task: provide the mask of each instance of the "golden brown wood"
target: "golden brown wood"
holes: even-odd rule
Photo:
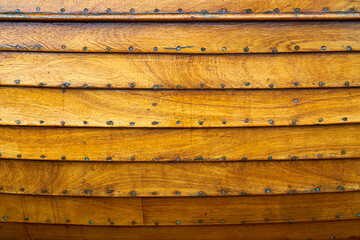
[[[251,91],[247,90],[189,91],[157,91],[141,90],[137,91],[127,90],[85,90],[71,89],[67,90],[55,89],[25,88],[13,88],[1,87],[0,91],[1,101],[0,125],[59,126],[70,126],[127,127],[174,127],[178,128],[189,127],[229,127],[303,125],[355,123],[360,122],[360,89],[354,88],[344,89],[280,90],[255,90]]]
[[[64,225],[42,224],[4,223],[0,223],[0,236],[9,239],[28,240],[32,239],[47,240],[61,240],[65,239],[80,240],[116,239],[129,240],[158,239],[181,240],[195,239],[204,240],[223,240],[236,239],[271,240],[286,239],[290,240],[319,239],[330,239],[331,235],[335,239],[357,239],[360,235],[360,220],[351,220],[349,221],[315,222],[311,223],[296,223],[290,224],[286,223],[276,224],[256,224],[212,226],[168,226],[146,227],[88,226]]]
[[[67,190],[67,195],[76,196],[109,196],[108,189],[113,190],[112,196],[124,196],[128,197],[141,196],[153,196],[153,192],[157,191],[157,196],[223,196],[223,191],[227,192],[227,196],[236,196],[244,194],[250,195],[300,193],[355,191],[360,191],[360,160],[354,159],[347,160],[295,161],[245,162],[189,163],[110,163],[88,162],[62,162],[15,160],[0,160],[0,182],[2,186],[1,193],[53,195],[63,195],[62,191]],[[341,185],[343,190],[339,189]]]
[[[0,85],[7,85],[61,87],[62,84],[69,83],[69,88],[81,88],[85,87],[104,88],[110,83],[112,88],[134,88],[193,89],[239,89],[268,88],[271,83],[275,88],[307,88],[332,87],[360,87],[360,58],[359,53],[343,53],[313,54],[309,53],[269,55],[218,55],[214,56],[208,55],[132,54],[76,54],[0,52]],[[20,81],[17,85],[16,80]]]
[[[269,160],[348,158],[359,158],[360,125],[352,125],[340,126],[333,125],[329,126],[309,127],[245,128],[205,129],[118,129],[90,128],[56,128],[34,127],[0,127],[0,153],[2,158],[15,159],[19,157],[24,159],[49,160],[84,161],[87,157],[88,161],[155,161],[206,161]]]
[[[278,23],[274,22],[244,23],[196,23],[192,24],[182,23],[68,23],[32,23],[2,22],[0,26],[0,50],[13,51],[49,51],[72,52],[130,52],[185,53],[262,53],[283,52],[315,52],[360,50],[360,44],[358,40],[360,36],[360,22],[347,22],[294,22]]]
[[[266,1],[262,0],[245,0],[240,2],[236,0],[227,0],[223,1],[219,0],[200,0],[194,1],[186,0],[182,1],[170,0],[158,0],[150,1],[142,0],[138,1],[124,0],[120,2],[116,0],[91,0],[85,1],[81,0],[67,1],[45,0],[36,1],[32,0],[2,0],[0,7],[0,12],[19,12],[54,13],[81,13],[85,14],[98,13],[133,13],[137,14],[146,13],[177,13],[182,12],[187,13],[200,12],[204,11],[212,13],[217,13],[225,9],[230,12],[246,12],[247,9],[251,9],[251,12],[260,13],[277,10],[280,12],[290,12],[294,13],[297,7],[302,12],[328,12],[349,11],[354,7],[354,11],[359,10],[360,6],[359,2],[348,0],[324,0],[320,1],[304,0],[295,0],[291,1],[277,0]]]
[[[0,194],[0,214],[2,222],[46,223],[51,224],[112,225],[132,225],[136,226],[147,225],[151,226],[178,225],[207,225],[230,224],[297,222],[309,222],[333,220],[340,220],[359,219],[360,207],[360,192],[349,192],[347,193],[337,193],[267,196],[229,197],[183,198],[125,198],[69,197],[35,196]]]

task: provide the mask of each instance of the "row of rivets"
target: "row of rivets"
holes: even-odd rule
[[[276,8],[272,11],[266,11],[265,13],[269,14],[272,13],[276,13],[276,14],[280,13],[280,9]],[[251,9],[247,9],[246,8],[245,13],[249,14],[256,13]],[[222,9],[217,12],[214,13],[229,13],[227,9]],[[294,13],[300,13],[302,9],[298,8],[294,8]],[[348,12],[353,13],[357,12],[356,11],[355,8],[350,8]],[[212,14],[207,11],[203,9],[203,10],[200,11],[200,13],[205,14]],[[89,9],[88,8],[84,8],[83,11],[84,13],[88,13],[89,11]],[[111,8],[107,8],[105,11],[106,13],[110,13],[111,12]],[[65,8],[61,8],[59,12],[64,13],[66,11]],[[131,13],[135,13],[135,9],[133,8],[132,8],[128,11]],[[329,12],[329,8],[325,7],[323,9],[324,12]],[[161,11],[157,8],[155,8],[154,11],[155,13],[159,13]],[[177,11],[179,13],[183,13],[183,11],[180,7]],[[20,13],[21,12],[20,9],[16,9],[15,11],[16,13]],[[41,9],[42,8],[38,7],[36,9],[37,12],[41,11]],[[191,12],[189,13],[193,13],[195,12]],[[259,12],[257,13],[261,13],[263,12]],[[339,10],[335,11],[338,12],[338,11]]]

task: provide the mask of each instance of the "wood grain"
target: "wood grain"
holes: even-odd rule
[[[0,52],[0,85],[10,86],[14,85],[23,86],[64,87],[66,83],[70,84],[67,88],[107,88],[108,83],[113,88],[127,89],[131,88],[140,89],[158,88],[163,89],[240,89],[269,88],[270,83],[276,88],[293,88],[360,87],[360,61],[359,53],[322,53],[314,54],[310,53],[266,55],[194,55],[150,54],[81,54]]]
[[[262,223],[301,222],[309,222],[335,220],[344,220],[359,219],[360,207],[360,192],[343,193],[264,196],[231,197],[179,198],[124,198],[70,197],[36,196],[0,194],[0,214],[2,222],[13,222],[82,225],[97,225],[138,226],[147,225],[151,226],[178,225],[216,225]]]
[[[204,161],[275,160],[320,159],[328,159],[359,158],[360,125],[331,125],[327,126],[305,127],[245,128],[205,129],[160,129],[68,128],[22,127],[0,127],[0,158],[15,159],[19,158],[41,160],[78,161],[131,161],[139,162],[183,161]]]
[[[359,22],[289,22],[283,23],[277,22],[239,23],[140,23],[35,23],[1,22],[0,27],[0,50],[11,51],[24,51],[97,52],[130,52],[185,53],[264,53],[281,52],[319,52],[346,51],[351,50],[360,51],[360,44],[358,40],[360,36]]]
[[[88,239],[88,240],[105,238],[111,240],[120,238],[124,240],[145,239],[151,239],[186,240],[190,239],[209,240],[247,239],[260,240],[271,240],[286,239],[290,240],[319,239],[330,239],[331,236],[336,239],[357,239],[360,235],[360,220],[351,220],[349,221],[340,221],[284,224],[256,224],[212,226],[168,226],[146,227],[128,227],[106,226],[57,225],[49,224],[0,223],[0,236],[9,239],[28,240],[32,239],[45,240],[59,240],[66,239],[79,240]]]
[[[82,13],[86,14],[97,13],[109,13],[108,7],[111,13],[133,13],[137,14],[142,13],[179,13],[179,9],[183,12],[199,12],[204,11],[216,13],[224,9],[230,12],[244,12],[250,8],[254,13],[272,11],[277,8],[281,12],[294,12],[295,8],[300,8],[301,12],[323,12],[326,7],[330,12],[349,11],[351,7],[358,10],[360,6],[359,2],[355,2],[350,0],[323,0],[314,2],[310,0],[295,0],[291,1],[277,0],[266,1],[262,0],[242,0],[240,5],[238,0],[203,0],[191,1],[161,0],[147,1],[143,0],[137,1],[124,0],[119,3],[117,0],[91,0],[85,1],[81,0],[67,1],[45,0],[36,1],[34,0],[2,0],[0,7],[0,12],[26,12],[49,13],[62,13],[61,9],[64,9],[63,13]],[[132,9],[135,11],[130,11]]]
[[[109,196],[108,190],[113,190],[111,196],[134,197],[152,197],[155,191],[157,196],[224,196],[223,191],[225,191],[227,196],[275,194],[360,191],[360,161],[355,159],[349,160],[294,161],[245,162],[189,163],[109,163],[87,162],[62,162],[15,160],[0,160],[0,182],[2,186],[1,193],[52,195],[63,195],[63,191],[66,190],[66,195],[75,196]]]
[[[1,87],[0,95],[3,99],[0,103],[1,112],[0,117],[0,125],[53,126],[108,127],[172,127],[176,128],[193,127],[228,127],[306,125],[326,124],[360,123],[360,89],[354,88],[343,89],[281,90],[219,90],[210,92],[205,90],[187,91],[169,90],[165,91],[99,90],[68,89],[70,90],[30,88],[15,88]]]

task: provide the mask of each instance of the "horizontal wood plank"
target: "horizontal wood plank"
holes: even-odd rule
[[[336,193],[266,196],[226,197],[186,198],[135,198],[59,197],[0,194],[0,214],[2,222],[11,222],[88,225],[111,225],[124,226],[128,225],[135,226],[147,225],[151,226],[178,225],[216,225],[260,223],[306,222],[359,219],[360,207],[360,192],[349,192],[347,193]],[[56,211],[53,211],[53,206],[56,206]]]
[[[189,91],[168,90],[166,91],[99,90],[67,89],[15,88],[1,87],[0,91],[1,101],[0,125],[53,126],[108,127],[172,127],[176,128],[191,127],[231,127],[305,125],[326,124],[360,123],[360,89],[356,88],[340,89],[258,90],[219,90],[210,92],[205,90]]]
[[[0,50],[7,51],[94,52],[130,52],[185,53],[262,53],[285,52],[307,52],[360,51],[360,45],[359,39],[360,35],[359,22],[353,21],[346,22],[292,22],[224,23],[194,23],[190,24],[184,23],[112,23],[32,23],[4,22],[0,23]]]
[[[39,160],[80,161],[131,161],[140,162],[145,161],[149,162],[174,161],[207,161],[270,160],[321,159],[328,159],[359,158],[360,125],[326,125],[328,126],[305,127],[247,128],[203,129],[145,129],[103,128],[56,128],[34,127],[0,127],[0,158],[15,159],[19,158]]]
[[[324,7],[326,12],[350,11],[351,8],[357,11],[360,7],[360,3],[349,0],[324,0],[315,2],[310,0],[294,0],[290,2],[279,0],[266,1],[260,0],[245,0],[240,3],[235,0],[210,0],[212,1],[202,0],[192,1],[186,0],[181,2],[174,0],[159,0],[147,1],[143,0],[134,2],[129,0],[124,0],[120,3],[115,0],[95,0],[85,1],[81,0],[67,1],[45,0],[40,1],[28,0],[3,0],[0,4],[0,12],[11,12],[16,13],[20,12],[53,13],[81,13],[85,14],[98,13],[134,13],[138,14],[145,13],[175,13],[200,12],[204,11],[214,13],[222,12],[225,9],[230,12],[244,12],[248,9],[255,13],[260,13],[277,10],[280,12],[295,12],[296,7],[302,12],[324,12]]]
[[[295,161],[244,162],[190,163],[110,163],[88,162],[62,162],[15,160],[0,160],[0,182],[2,186],[1,193],[52,195],[64,195],[66,189],[66,195],[77,196],[106,196],[147,197],[154,196],[154,192],[159,196],[224,196],[224,190],[227,196],[275,194],[360,191],[360,160],[350,159],[347,160]],[[107,190],[113,190],[110,195]]]
[[[355,239],[360,236],[360,220],[351,220],[349,221],[341,221],[283,224],[256,224],[212,226],[168,226],[146,227],[135,227],[99,226],[64,225],[42,224],[6,223],[0,223],[0,235],[9,239],[28,240],[34,239],[45,240],[50,240],[71,238],[73,240],[95,240],[103,238],[111,240],[120,238],[124,240],[158,239],[179,240],[197,239],[202,240],[220,240],[237,239],[270,240],[287,239],[291,240],[320,239]]]
[[[34,53],[0,52],[0,85],[13,86],[27,86],[81,88],[107,88],[110,83],[112,88],[122,88],[147,89],[151,88],[168,89],[239,89],[270,88],[272,83],[274,88],[360,87],[360,60],[359,53],[340,53],[314,54],[310,53],[267,55],[189,55],[155,54],[88,54]]]

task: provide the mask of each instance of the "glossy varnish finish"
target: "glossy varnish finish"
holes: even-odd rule
[[[287,52],[359,51],[360,24],[356,21],[342,22],[271,22],[221,23],[36,23],[4,22],[0,23],[0,51],[33,51],[66,52],[116,52],[165,53],[220,53],[262,53]]]
[[[107,88],[110,83],[111,88],[136,89],[244,89],[262,88],[269,89],[273,84],[273,88],[313,88],[344,87],[360,87],[360,60],[359,53],[320,53],[316,54],[308,53],[291,54],[221,55],[185,55],[157,54],[82,54],[5,52],[0,52],[0,84],[10,86],[60,87],[75,88]]]
[[[2,185],[1,193],[33,194],[46,195],[62,195],[65,189],[67,196],[109,196],[108,190],[112,190],[112,196],[120,196],[133,197],[138,196],[151,197],[155,191],[157,196],[170,196],[174,197],[189,196],[223,196],[223,190],[230,196],[251,195],[263,195],[297,193],[311,193],[316,194],[320,192],[360,191],[360,162],[357,158],[342,160],[292,161],[277,161],[259,162],[253,161],[233,162],[161,163],[157,162],[151,163],[78,162],[61,162],[18,160],[0,160],[0,181]]]
[[[220,90],[208,92],[203,90],[191,91],[98,90],[69,89],[13,88],[1,87],[0,92],[3,99],[0,103],[0,108],[2,108],[0,125],[61,126],[78,126],[87,127],[91,126],[106,127],[174,127],[178,128],[191,127],[233,127],[264,126],[302,125],[360,123],[360,89],[356,88],[341,89],[255,90]]]
[[[53,160],[62,161],[101,161],[154,162],[171,161],[175,162],[192,161],[240,161],[265,160],[330,159],[360,158],[360,152],[358,146],[360,139],[360,125],[330,125],[326,126],[296,126],[290,127],[248,128],[172,129],[143,129],[106,128],[24,127],[0,127],[0,158],[15,159],[29,159],[47,161]]]
[[[181,225],[213,225],[244,224],[256,223],[307,222],[360,219],[358,215],[360,211],[360,192],[354,192],[330,194],[326,193],[320,194],[304,194],[293,197],[293,195],[231,197],[181,198],[156,198],[156,191],[152,198],[123,198],[113,197],[110,190],[108,198],[90,197],[66,197],[66,193],[61,197],[0,194],[1,203],[0,210],[1,222],[45,223],[50,224],[88,225],[147,226]]]

